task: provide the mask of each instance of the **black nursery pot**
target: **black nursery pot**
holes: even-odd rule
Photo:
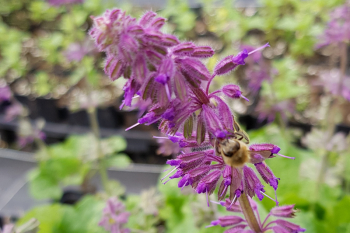
[[[55,123],[61,123],[66,121],[69,113],[67,109],[58,107],[57,100],[55,99],[47,99],[40,97],[39,97],[35,99],[31,99],[27,96],[22,96],[16,95],[15,97],[18,101],[29,109],[29,117],[32,119],[42,118],[46,120],[44,121]]]
[[[84,192],[77,190],[65,190],[60,200],[59,199],[59,203],[64,204],[73,205],[81,199],[85,194]]]
[[[124,122],[122,113],[118,111],[115,107],[111,106],[110,107],[104,108],[99,108],[97,112],[98,120],[101,128],[120,128],[123,126]]]

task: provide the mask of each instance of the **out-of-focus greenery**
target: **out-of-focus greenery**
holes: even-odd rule
[[[87,192],[91,190],[84,190],[84,185],[88,185],[90,177],[96,172],[98,159],[97,144],[96,140],[92,134],[77,136],[70,136],[65,142],[45,147],[38,151],[36,155],[39,162],[38,167],[34,169],[29,173],[30,187],[30,191],[32,196],[39,199],[59,199],[62,195],[62,187],[70,185],[81,185],[83,190]],[[106,139],[101,139],[101,144],[105,157],[105,163],[110,167],[118,167],[120,168],[127,167],[131,161],[127,155],[118,152],[124,151],[126,147],[126,143],[124,139],[118,136],[114,136]],[[113,181],[115,191],[115,195],[119,195],[123,194],[125,190],[115,181]]]
[[[277,156],[267,161],[274,174],[281,179],[277,193],[280,205],[295,204],[299,210],[293,222],[307,228],[307,232],[348,232],[350,228],[349,216],[350,195],[344,193],[339,186],[324,185],[319,190],[315,181],[305,178],[306,174],[313,171],[302,170],[300,165],[307,162],[309,158],[315,156],[312,151],[300,149],[290,144],[281,134],[278,128],[274,125],[260,129],[249,133],[252,142],[268,141],[280,145],[282,149],[281,153],[287,156],[296,156],[296,161]],[[190,189],[180,190],[177,186],[177,181],[173,180],[164,185],[160,181],[156,189],[146,191],[140,195],[128,195],[126,201],[127,210],[131,213],[128,226],[132,229],[148,232],[159,232],[161,228],[167,232],[192,232],[196,233],[223,232],[223,228],[219,227],[205,228],[214,219],[221,215],[232,214],[214,204],[207,207],[205,194],[197,195]],[[89,232],[106,232],[96,226],[102,212],[103,202],[100,196],[86,196],[73,207],[69,206],[63,206],[56,204],[38,207],[27,213],[21,220],[19,224],[33,217],[38,219],[41,223],[39,233],[50,232]],[[259,205],[260,213],[264,216],[276,204],[265,197]],[[273,189],[266,186],[267,194],[273,196]],[[214,195],[211,199],[215,199]]]

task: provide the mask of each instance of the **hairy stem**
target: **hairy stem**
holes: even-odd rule
[[[92,130],[97,144],[97,150],[98,162],[99,170],[103,187],[106,192],[109,193],[108,182],[108,176],[105,164],[103,151],[102,150],[100,138],[100,133],[98,121],[97,116],[96,107],[91,107],[93,108],[88,109],[88,112],[90,124]]]
[[[243,213],[250,229],[254,231],[256,233],[261,233],[262,231],[260,226],[257,220],[253,210],[251,206],[247,196],[245,192],[243,192],[239,199],[238,199]]]

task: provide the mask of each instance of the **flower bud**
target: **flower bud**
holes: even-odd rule
[[[294,206],[296,205],[288,205],[286,206],[274,207],[270,212],[273,216],[280,217],[291,218],[295,216],[296,210],[294,210]]]

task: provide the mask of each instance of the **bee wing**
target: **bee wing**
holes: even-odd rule
[[[234,118],[233,119],[233,124],[234,132],[236,139],[242,141],[247,144],[249,144],[249,140],[250,141],[248,136],[246,132],[245,131],[241,129],[240,125],[236,122]]]

